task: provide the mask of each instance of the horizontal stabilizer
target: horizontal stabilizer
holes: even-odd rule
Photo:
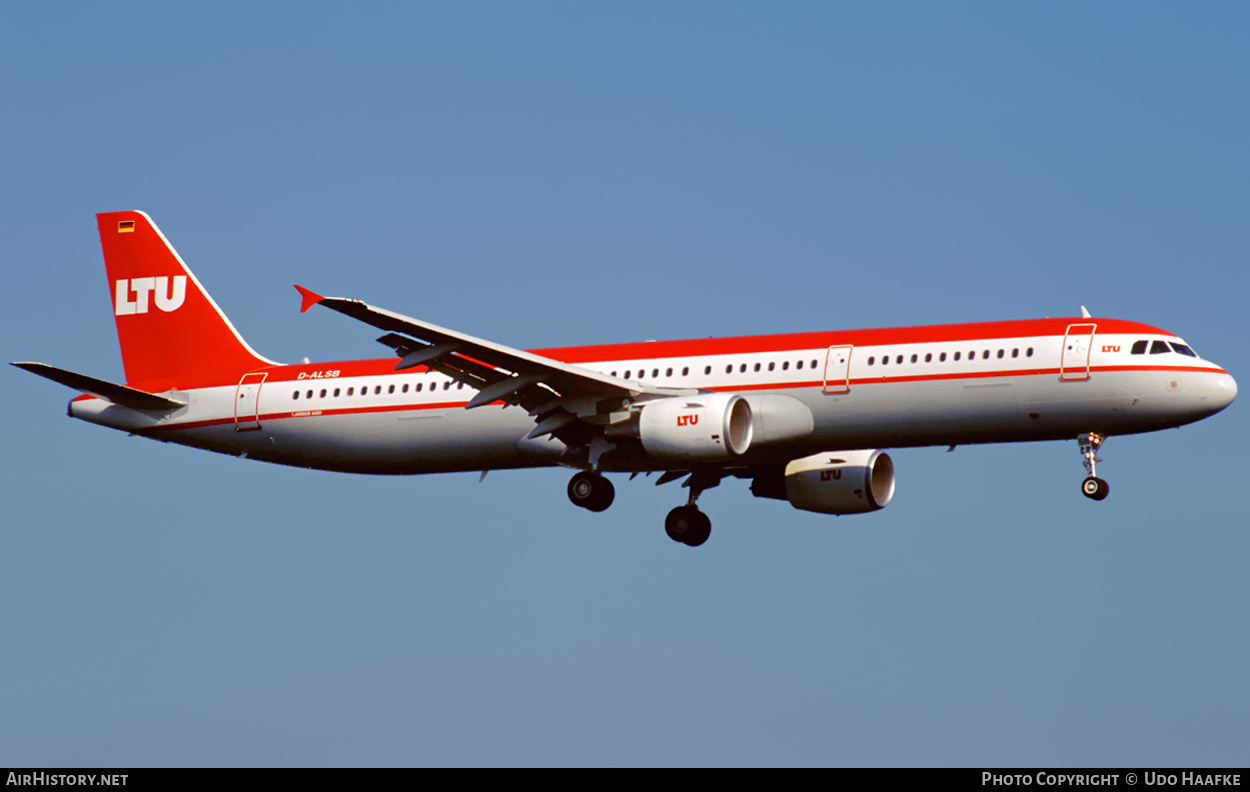
[[[150,411],[170,411],[186,406],[184,402],[139,390],[122,385],[40,363],[30,362],[13,362],[12,365],[53,381],[116,404],[136,409]]]

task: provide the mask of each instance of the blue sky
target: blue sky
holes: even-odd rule
[[[135,208],[149,212],[252,346],[275,360],[380,356],[369,329],[326,310],[300,315],[293,283],[374,303],[517,347],[1069,315],[1080,310],[1165,326],[1245,382],[1250,133],[1249,11],[1237,3],[544,4],[407,4],[26,5],[8,10],[0,34],[0,203],[10,304],[0,321],[4,360],[36,360],[116,380],[121,372],[93,213]],[[699,500],[714,522],[713,538],[696,552],[667,540],[661,522],[685,491],[618,479],[616,505],[596,516],[568,504],[562,470],[377,479],[285,469],[139,440],[63,417],[69,390],[7,368],[0,582],[0,765],[1246,765],[1249,737],[1244,404],[1182,430],[1108,440],[1100,469],[1113,494],[1096,505],[1077,491],[1083,473],[1075,442],[894,451],[900,490],[886,511],[844,519],[803,513],[730,482]]]

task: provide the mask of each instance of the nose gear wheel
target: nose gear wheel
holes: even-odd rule
[[[1091,499],[1100,501],[1106,498],[1109,493],[1109,486],[1106,481],[1096,476],[1096,463],[1103,461],[1097,454],[1098,450],[1106,440],[1106,436],[1091,432],[1079,435],[1077,439],[1080,447],[1080,452],[1084,459],[1084,466],[1088,476],[1082,481],[1081,488],[1082,494]]]

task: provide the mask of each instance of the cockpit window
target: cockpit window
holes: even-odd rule
[[[1138,340],[1131,346],[1131,354],[1136,355],[1146,354],[1148,343],[1148,340]]]
[[[1150,354],[1154,355],[1159,354],[1167,353],[1171,351],[1166,342],[1156,340],[1151,343]]]
[[[1173,350],[1180,354],[1191,357],[1198,357],[1194,351],[1188,346],[1184,344],[1173,342],[1169,342]]]

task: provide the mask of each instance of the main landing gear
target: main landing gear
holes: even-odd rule
[[[684,483],[690,490],[687,505],[677,507],[670,511],[665,520],[665,530],[669,537],[675,541],[694,547],[700,546],[707,541],[711,532],[711,523],[709,518],[697,508],[696,501],[704,490],[719,485],[720,477],[709,477],[696,472]]]
[[[719,476],[705,480],[695,475],[688,483],[690,493],[687,504],[673,509],[665,519],[665,530],[669,537],[675,541],[693,547],[701,545],[709,538],[711,530],[710,519],[696,507],[697,498],[704,490],[719,483]],[[574,505],[596,512],[602,512],[610,506],[614,499],[614,487],[608,479],[599,473],[588,471],[581,471],[574,475],[568,484],[568,497]]]
[[[693,504],[677,507],[670,511],[665,520],[665,530],[669,537],[675,541],[694,547],[700,546],[709,538],[711,530],[710,519]]]
[[[1080,451],[1084,459],[1084,466],[1088,474],[1081,484],[1081,491],[1086,497],[1100,501],[1106,498],[1109,493],[1109,484],[1104,480],[1095,476],[1095,464],[1103,460],[1096,454],[1105,440],[1105,436],[1093,432],[1079,435],[1077,439],[1080,446]]]
[[[573,476],[568,485],[568,497],[573,504],[587,509],[594,512],[601,512],[605,510],[612,504],[615,494],[614,487],[608,479],[600,474],[588,471],[582,471]]]

